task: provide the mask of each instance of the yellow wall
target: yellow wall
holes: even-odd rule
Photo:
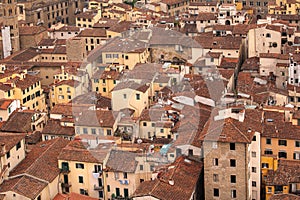
[[[134,90],[128,88],[126,89],[115,91],[112,92],[112,107],[114,111],[119,111],[122,109],[126,108],[130,108],[135,110],[134,116],[137,117],[141,115],[142,110],[148,107],[148,92],[149,90],[144,93]],[[136,94],[140,94],[140,100],[137,100],[136,98]],[[126,98],[124,98],[124,95],[126,95]]]
[[[129,195],[130,197],[138,186],[136,182],[136,177],[135,173],[127,173],[127,179],[123,177],[123,172],[116,172],[117,175],[118,173],[118,179],[115,179],[115,173],[113,172],[105,172],[105,182],[106,188],[109,187],[110,187],[110,191],[109,193],[106,189],[105,194],[106,197],[111,199],[113,193],[114,194],[116,195],[116,188],[119,188],[120,190],[120,196],[121,194],[124,198],[124,189],[128,189]],[[118,181],[121,180],[128,180],[129,182],[129,184],[128,185],[122,184]]]
[[[300,147],[295,147],[295,140],[287,140],[287,146],[282,146],[278,145],[278,138],[271,138],[271,145],[267,144],[266,143],[266,138],[264,137],[262,137],[261,144],[261,153],[264,154],[265,149],[272,149],[273,153],[273,155],[277,156],[279,151],[282,150],[286,151],[287,155],[287,159],[289,160],[293,160],[293,153],[298,151],[298,152],[300,151]]]
[[[100,163],[89,163],[85,162],[69,161],[59,160],[59,168],[61,168],[62,164],[60,163],[64,162],[68,162],[69,164],[69,168],[70,172],[68,175],[69,182],[73,185],[70,188],[70,192],[80,193],[80,189],[87,189],[89,196],[96,198],[99,198],[99,194],[97,190],[94,190],[94,185],[98,186],[98,179],[93,176],[94,166],[95,165],[101,165],[101,169],[103,169],[102,164]],[[80,169],[76,168],[76,163],[80,163],[84,164],[84,169]],[[83,183],[79,183],[79,176],[83,176]],[[63,182],[63,176],[61,173],[60,177],[60,181]],[[104,185],[103,176],[102,174],[99,178],[103,179],[102,180],[103,185]]]
[[[49,94],[51,104],[51,108],[55,105],[59,103],[68,103],[74,97],[75,93],[75,88],[73,86],[67,85],[63,85],[57,86],[53,85],[51,90],[50,91],[50,96]]]
[[[129,70],[132,70],[137,63],[146,63],[150,54],[149,53],[147,49],[145,49],[145,51],[141,53],[131,53],[113,52],[103,52],[102,55],[103,63],[107,64],[116,63],[123,65],[127,66]],[[118,58],[115,58],[112,56],[118,54]],[[110,58],[107,58],[107,55],[112,55],[108,57]],[[106,34],[109,35],[109,33]]]
[[[37,82],[27,88],[23,90],[19,88],[14,85],[14,89],[12,91],[8,92],[2,93],[3,98],[16,99],[20,100],[20,102],[21,106],[26,107],[29,109],[33,109],[41,111],[46,111],[46,106],[45,97],[43,93],[43,89],[41,87],[41,83],[42,82],[38,81]],[[0,80],[0,82],[5,83],[10,77],[13,78],[21,75],[14,74],[11,76],[9,76]],[[30,96],[30,98],[27,102],[27,96]],[[26,80],[26,75],[25,78]]]
[[[269,200],[271,196],[275,194],[275,187],[273,186],[268,186],[264,187],[266,188],[266,200]],[[289,186],[283,186],[283,194],[288,194],[289,192]],[[270,192],[268,192],[268,188],[272,188],[272,191]]]
[[[116,86],[117,82],[117,80],[109,79],[93,79],[92,82],[92,90],[102,94],[100,95],[111,98],[111,90]],[[103,82],[104,80],[105,82],[105,83]]]

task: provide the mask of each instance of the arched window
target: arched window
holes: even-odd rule
[[[9,16],[13,15],[12,14],[12,9],[9,9],[8,12]]]

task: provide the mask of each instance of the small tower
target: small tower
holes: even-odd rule
[[[17,4],[17,0],[2,0],[3,18],[3,27],[9,27],[10,31],[10,38],[11,42],[12,52],[13,53],[20,50],[19,32],[18,21]],[[4,42],[6,41],[1,41]]]

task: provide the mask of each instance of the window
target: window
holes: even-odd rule
[[[84,169],[84,164],[80,163],[76,163],[75,165],[77,169]]]
[[[267,38],[271,38],[271,34],[269,33],[267,33],[266,36]]]
[[[264,154],[268,155],[272,155],[273,153],[272,149],[265,149]]]
[[[218,174],[213,174],[213,181],[215,182],[219,182],[219,178]]]
[[[253,136],[253,137],[252,141],[256,141],[256,136]]]
[[[251,155],[252,153],[252,157],[256,158],[254,157],[256,157],[256,152],[252,151]]]
[[[114,172],[115,181],[116,180],[120,179],[119,178],[119,173],[118,172]]]
[[[300,141],[295,141],[295,147],[300,147]]]
[[[218,166],[218,158],[214,158],[213,160],[213,164],[214,166]]]
[[[212,142],[212,147],[213,149],[217,149],[218,145],[217,142]]]
[[[140,94],[136,94],[136,100],[140,100]]]
[[[104,92],[106,92],[106,88],[104,86],[103,91]]]
[[[256,187],[256,181],[252,181],[252,187]]]
[[[215,197],[219,197],[219,189],[215,188],[213,190],[213,196]]]
[[[300,152],[294,152],[293,155],[293,159],[296,160],[300,160]]]
[[[123,94],[123,98],[126,99],[127,97],[127,95],[125,94]]]
[[[140,165],[140,171],[143,171],[143,165]]]
[[[271,139],[272,138],[266,138],[266,144],[270,144],[268,145],[272,144]]]
[[[235,143],[230,143],[230,150],[235,150]]]
[[[88,195],[87,194],[86,190],[82,189],[80,189],[80,194],[84,195]]]
[[[230,167],[236,167],[236,160],[234,159],[230,159]]]
[[[147,126],[147,122],[143,122],[143,126]]]
[[[17,150],[21,148],[21,142],[18,142],[16,146],[16,148]]]
[[[279,146],[287,146],[287,141],[285,140],[279,140],[278,143]]]
[[[110,185],[107,185],[107,191],[110,192]]]
[[[150,171],[154,171],[155,170],[155,166],[154,165],[150,165]]]
[[[81,183],[83,183],[83,176],[79,176],[78,178],[78,182]]]
[[[267,193],[272,193],[272,187],[267,187]]]
[[[6,154],[6,157],[7,159],[10,158],[10,152],[9,150]]]
[[[127,199],[129,195],[128,189],[126,188],[124,188],[124,195],[125,199]]]
[[[91,130],[92,134],[96,134],[96,129],[92,128]]]
[[[287,158],[287,153],[285,151],[281,151],[278,153],[278,157],[281,158]]]
[[[126,179],[127,179],[127,173],[125,171],[123,174],[123,178]]]
[[[107,135],[112,135],[112,133],[110,129],[107,130]]]
[[[231,175],[230,178],[230,182],[232,183],[236,183],[236,175]]]
[[[255,173],[257,172],[257,168],[256,167],[252,167],[252,172]]]
[[[120,195],[120,189],[118,188],[116,188],[116,196],[119,197]]]
[[[231,198],[236,198],[237,197],[236,192],[236,190],[231,190]]]
[[[269,168],[269,164],[267,163],[262,163],[262,168]]]
[[[85,134],[89,133],[88,132],[87,128],[83,128],[83,133]]]

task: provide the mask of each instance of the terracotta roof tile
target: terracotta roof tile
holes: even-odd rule
[[[101,147],[94,149],[88,148],[88,144],[84,143],[80,140],[74,140],[67,146],[62,150],[58,158],[59,160],[72,161],[84,162],[95,163],[103,163],[103,162],[106,158],[113,144],[104,144],[100,145]]]
[[[300,167],[299,169],[300,162],[298,161],[279,160],[278,165],[278,167],[276,171],[270,170],[268,171],[266,180],[266,184],[267,186],[269,185],[273,186],[278,185],[288,185],[291,183],[300,183],[300,176],[299,178],[300,171]]]
[[[30,199],[36,199],[36,198],[48,184],[47,183],[31,177],[26,175],[24,176],[23,176],[7,180],[1,185],[0,192],[6,192],[10,191],[26,197]]]
[[[33,115],[34,117],[34,113],[20,112],[14,111],[16,112],[13,112],[5,123],[1,128],[1,131],[11,132],[24,133],[32,132],[32,126],[31,128],[32,119]]]
[[[47,123],[42,132],[42,134],[46,134],[60,136],[75,136],[75,129],[74,127],[62,126],[60,121],[59,120],[55,120],[50,119]]]
[[[7,110],[8,108],[14,100],[12,99],[0,99],[0,110]]]
[[[90,196],[82,195],[77,193],[71,192],[72,193],[64,194],[58,193],[54,198],[53,200],[98,200],[98,198],[88,197]]]
[[[106,36],[106,30],[104,29],[85,29],[81,31],[77,36],[78,37],[102,37],[106,38],[107,34]]]
[[[82,115],[79,115],[77,122],[76,120],[76,125],[81,126],[101,127],[105,127],[112,128],[115,123],[116,118],[116,116],[119,113],[108,110],[87,110],[82,112]]]
[[[51,182],[58,176],[60,171],[58,167],[58,156],[63,148],[67,145],[70,141],[59,138],[50,140],[39,143],[29,152],[24,160],[16,167],[11,171],[10,176],[15,176],[23,174],[27,174],[34,177],[50,182]]]
[[[5,144],[5,150],[7,151],[3,152],[1,148],[0,155],[2,156],[6,154],[7,152],[8,151],[12,149],[17,143],[24,139],[25,139],[25,134],[20,134],[10,133],[0,132],[0,145]]]
[[[272,195],[269,199],[270,200],[300,200],[300,196],[299,196],[292,194],[276,194]]]
[[[136,169],[138,163],[135,159],[135,158],[137,155],[137,154],[126,151],[112,150],[110,153],[110,154],[107,161],[106,166],[107,167],[109,171],[123,172],[134,173]]]
[[[190,199],[194,193],[195,188],[203,167],[203,165],[201,162],[195,161],[185,157],[181,156],[181,157],[177,158],[175,162],[165,167],[160,171],[159,170],[158,178],[151,181],[146,181],[140,184],[140,185],[136,190],[133,195],[133,197],[140,197],[151,196],[155,198],[163,200],[167,200],[174,199],[174,194],[176,194],[176,200],[183,200]],[[174,181],[174,185],[169,183],[169,180]]]
[[[148,90],[150,86],[145,85],[136,83],[137,82],[131,81],[124,81],[126,82],[121,82],[115,86],[115,88],[111,91],[116,91],[126,89],[131,89],[139,91],[144,93]]]
[[[29,35],[33,35],[38,34],[44,32],[48,31],[47,30],[45,27],[41,26],[20,26],[19,29],[20,36]]]

